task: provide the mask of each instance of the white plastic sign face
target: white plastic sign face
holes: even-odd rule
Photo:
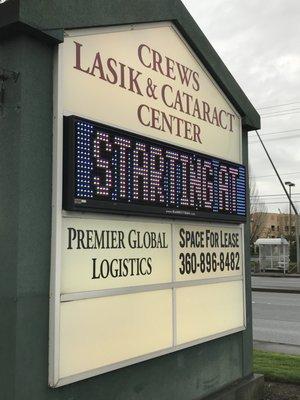
[[[63,218],[62,275],[61,288],[62,293],[70,293],[94,290],[100,290],[170,282],[172,277],[171,236],[171,226],[167,224],[151,223],[146,224],[139,222],[102,220],[87,218]]]
[[[68,31],[65,38],[63,47],[64,67],[63,65],[64,114],[73,114],[186,148],[236,162],[241,162],[241,121],[240,117],[183,39],[173,26],[164,26],[157,24],[146,28],[142,26],[134,27],[117,28],[113,31],[104,30]]]
[[[219,227],[212,225],[202,225],[175,224],[174,229],[175,261],[176,265],[176,280],[180,281],[224,277],[231,277],[242,276],[243,261],[242,244],[243,237],[241,226],[233,227]]]
[[[198,286],[182,287],[176,290],[176,303],[177,307],[176,315],[177,345],[199,340],[199,338],[211,338],[220,336],[217,332],[229,332],[236,327],[243,325],[244,317],[244,312],[243,305],[244,301],[243,280],[218,283]]]
[[[61,320],[60,339],[61,347],[59,360],[60,378],[67,378],[94,370],[103,371],[107,369],[115,369],[122,366],[121,362],[166,349],[171,347],[173,338],[172,323],[172,290],[161,290],[157,291],[127,294],[81,300],[62,303],[61,312]],[[96,375],[95,371],[89,374]]]
[[[106,216],[76,216],[64,216],[62,220],[62,249],[59,333],[58,381],[56,385],[61,385],[137,362],[244,329],[243,234],[241,226],[192,223],[153,220]]]

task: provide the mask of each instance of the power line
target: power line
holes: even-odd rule
[[[264,114],[260,115],[262,119],[263,118],[267,118],[279,116],[286,115],[294,115],[299,113],[300,111],[300,109],[296,111],[284,111],[272,114]]]
[[[251,179],[262,178],[274,177],[277,175],[273,174],[271,175],[257,176],[253,176],[249,178]],[[285,173],[281,173],[282,176],[286,176],[291,175],[300,174],[300,171],[296,171],[296,172]]]
[[[269,114],[263,115],[260,116],[263,118],[279,117],[287,115],[292,115],[300,113],[300,111],[292,111],[294,112],[280,113],[272,115],[267,115]]]
[[[285,194],[267,194],[263,195],[256,195],[250,196],[250,198],[254,198],[267,197],[285,197]],[[299,193],[292,193],[293,196],[298,196],[300,195],[300,191]]]
[[[271,115],[285,112],[298,111],[300,108],[298,107],[294,108],[288,108],[284,110],[277,110],[271,111],[264,113],[261,114],[263,115]]]
[[[291,132],[300,131],[300,128],[296,128],[296,129],[285,130],[281,131],[269,132],[262,134],[261,135],[261,136],[265,136],[278,134]],[[251,133],[255,133],[255,131],[251,131]]]
[[[277,105],[266,106],[258,108],[257,109],[257,110],[261,110],[266,109],[278,107],[289,105],[298,104],[300,104],[300,101],[295,101],[297,102],[285,103]]]
[[[273,202],[264,202],[254,203],[257,205],[264,205],[279,204],[289,204],[289,203],[288,199],[287,201]],[[300,203],[300,200],[298,201],[293,200],[293,203]]]
[[[263,137],[268,136],[281,135],[282,133],[299,132],[300,132],[300,128],[296,128],[296,129],[285,130],[281,131],[268,132],[264,134],[259,135]],[[269,141],[274,140],[290,139],[293,138],[300,136],[299,134],[295,134],[291,135],[286,135],[282,137],[278,138],[266,138],[265,140]],[[254,143],[258,141],[258,138],[253,136],[249,138],[249,143]],[[254,133],[255,133],[255,131],[251,131]]]
[[[296,138],[299,138],[300,140],[300,134],[296,134],[292,135],[287,135],[283,137],[267,138],[264,140],[269,142],[272,141],[277,141],[285,139],[283,140],[288,140]],[[249,140],[249,144],[254,144],[258,142],[259,141],[255,138],[250,138],[253,140]],[[264,134],[263,136],[265,136]]]

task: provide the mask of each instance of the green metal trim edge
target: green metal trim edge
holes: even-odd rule
[[[5,38],[14,34],[26,33],[31,35],[39,39],[50,43],[57,44],[63,42],[64,35],[62,30],[49,30],[45,31],[40,28],[31,26],[25,23],[19,22],[14,22],[4,27],[0,27],[0,39],[1,37]]]

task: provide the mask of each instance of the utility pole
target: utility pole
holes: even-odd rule
[[[255,130],[255,131],[260,142],[271,164],[286,195],[288,199],[290,206],[291,207],[292,207],[295,214],[296,226],[295,225],[296,231],[296,237],[297,257],[297,273],[299,273],[300,275],[300,257],[299,240],[300,226],[299,215],[297,210],[294,204],[291,199],[290,195],[286,189],[284,184],[280,176],[272,159],[269,154],[267,149],[257,130]]]
[[[295,214],[295,225],[296,237],[296,241],[297,259],[297,273],[299,273],[300,275],[300,246],[299,242],[300,230],[300,226],[299,215]]]
[[[300,264],[299,257],[300,259],[299,239],[299,215],[295,214],[295,234],[296,244],[297,260],[296,269],[299,274],[300,272]],[[291,215],[292,209],[291,211],[292,203],[290,200],[289,207],[289,242],[291,247]],[[289,188],[289,196],[291,200],[291,188],[295,186],[295,184],[289,181],[285,182],[285,183]]]

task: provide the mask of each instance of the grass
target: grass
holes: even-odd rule
[[[279,382],[289,383],[300,384],[300,356],[295,356],[264,351],[254,350],[254,372],[257,373],[264,374],[266,380],[270,381]]]

